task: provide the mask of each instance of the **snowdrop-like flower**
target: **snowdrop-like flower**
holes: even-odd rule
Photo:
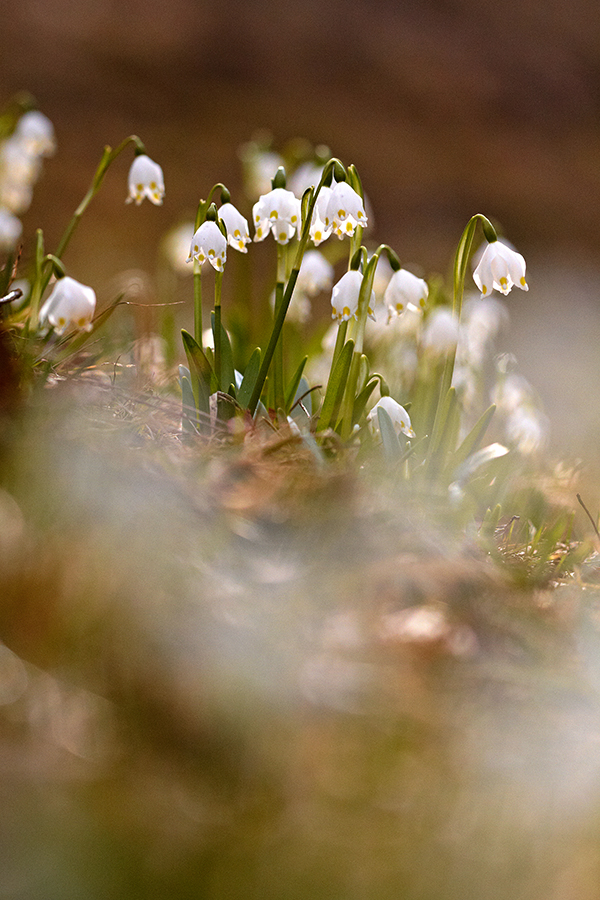
[[[521,407],[514,410],[509,416],[506,423],[506,433],[510,442],[515,444],[520,452],[527,455],[534,453],[545,445],[549,429],[546,417],[536,409]]]
[[[58,280],[40,312],[40,324],[48,322],[56,331],[60,335],[69,327],[87,331],[91,331],[96,302],[96,295],[92,288],[84,285],[70,277],[66,276]]]
[[[324,222],[326,226],[331,226],[335,234],[341,239],[345,236],[352,236],[359,225],[365,227],[368,223],[362,199],[359,194],[355,191],[345,182],[340,182],[333,187],[327,203]]]
[[[304,255],[296,284],[296,290],[310,296],[316,296],[319,292],[328,290],[332,288],[334,270],[332,266],[318,250],[309,250]]]
[[[0,250],[7,252],[13,250],[20,238],[22,233],[22,224],[20,220],[6,209],[0,208]]]
[[[165,194],[164,177],[161,167],[146,155],[142,154],[135,157],[129,171],[128,182],[129,194],[126,202],[130,204],[133,200],[138,206],[146,196],[154,205],[161,205]]]
[[[216,270],[222,272],[226,261],[227,240],[215,221],[206,220],[197,230],[192,239],[189,256],[187,262],[195,259],[202,265],[207,259]]]
[[[194,233],[194,222],[190,221],[181,224],[170,230],[162,242],[162,248],[165,255],[173,269],[179,274],[184,276],[191,274],[191,270],[187,265],[187,256]]]
[[[495,289],[506,295],[515,286],[527,292],[528,288],[525,276],[526,264],[523,256],[498,239],[487,245],[473,274],[473,278],[483,297],[489,294]]]
[[[248,222],[237,209],[234,205],[228,202],[222,205],[217,213],[224,223],[227,231],[227,241],[232,247],[240,252],[247,253],[247,244],[251,242],[249,231]]]
[[[329,187],[323,186],[320,190],[314,206],[310,230],[310,237],[313,242],[317,246],[329,237],[332,231],[332,224],[326,225],[325,222],[327,207],[333,190]]]
[[[373,433],[379,433],[378,410],[380,408],[384,409],[391,419],[397,434],[402,433],[408,437],[415,438],[415,433],[412,428],[410,418],[405,408],[389,396],[383,396],[375,405],[371,410],[367,417],[368,422]]]
[[[340,280],[334,286],[332,292],[331,302],[333,309],[332,314],[332,318],[336,318],[340,321],[346,321],[355,316],[357,312],[358,308],[359,297],[363,276],[359,271],[351,270],[344,274]],[[372,290],[368,310],[369,316],[374,317],[373,311],[375,304],[375,295]]]
[[[440,355],[453,349],[457,345],[459,333],[459,322],[449,309],[439,307],[432,312],[427,322],[422,339],[422,346],[433,354]]]
[[[42,112],[32,110],[23,114],[17,124],[14,135],[20,140],[27,151],[36,156],[51,156],[56,148],[54,129],[51,121]]]
[[[283,188],[275,188],[266,194],[262,195],[253,207],[253,220],[255,228],[254,241],[263,241],[271,230],[276,241],[281,244],[287,244],[294,235],[300,233],[301,219],[301,202],[292,192]]]
[[[408,306],[423,309],[427,305],[428,287],[426,282],[404,268],[394,272],[385,291],[384,300],[388,307],[390,319],[393,315],[401,315]]]

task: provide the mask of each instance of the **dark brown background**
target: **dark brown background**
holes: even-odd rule
[[[50,248],[84,192],[105,143],[114,144],[136,131],[165,170],[167,196],[163,209],[125,207],[122,202],[129,159],[117,162],[68,252],[67,261],[75,277],[99,285],[124,267],[154,268],[157,241],[167,227],[193,211],[197,199],[217,179],[239,189],[240,177],[236,148],[261,126],[271,129],[277,146],[297,135],[328,144],[334,154],[358,166],[377,217],[377,237],[394,245],[404,262],[417,261],[427,271],[446,271],[458,237],[469,216],[478,210],[494,218],[528,260],[531,292],[509,297],[513,326],[510,341],[522,369],[541,389],[559,443],[576,451],[597,431],[599,378],[597,273],[600,224],[600,16],[593,0],[484,3],[477,0],[382,0],[254,4],[229,0],[220,4],[182,0],[97,0],[84,4],[71,0],[3,0],[0,82],[2,96],[27,87],[56,125],[59,155],[48,163],[25,223],[29,233],[42,224]]]

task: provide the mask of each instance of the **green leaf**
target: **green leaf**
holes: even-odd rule
[[[192,377],[192,386],[197,408],[200,412],[208,415],[210,411],[209,404],[210,394],[217,389],[215,374],[208,360],[199,345],[191,334],[182,328],[182,339]]]
[[[241,407],[246,409],[251,395],[255,385],[260,368],[261,358],[261,350],[257,347],[253,352],[246,366],[244,373],[243,380],[237,395],[237,399]]]
[[[221,351],[221,372],[219,389],[227,393],[230,384],[235,383],[235,376],[234,372],[232,351],[229,336],[221,323],[220,328],[221,341],[220,345]],[[211,323],[216,347],[216,335],[215,333],[216,327],[214,310],[211,314]]]
[[[402,449],[391,418],[384,408],[378,407],[377,412],[379,427],[385,456],[388,462],[393,463],[400,459],[402,453]]]
[[[285,394],[285,408],[288,414],[296,398],[297,392],[305,365],[309,356],[305,356],[297,368],[289,382]]]
[[[197,412],[191,382],[190,370],[183,366],[179,366],[179,377],[182,394],[182,430],[186,433],[196,433]]]
[[[354,350],[354,340],[348,340],[339,354],[337,361],[331,372],[317,427],[317,432],[322,431],[329,427],[331,423],[336,421],[346,385]]]
[[[359,422],[364,412],[367,403],[378,382],[376,378],[374,380],[367,383],[355,400],[353,411],[353,419],[352,423],[353,425]]]
[[[449,474],[454,471],[465,462],[466,459],[478,450],[488,428],[497,407],[493,403],[481,416],[454,454],[450,462],[449,469]]]

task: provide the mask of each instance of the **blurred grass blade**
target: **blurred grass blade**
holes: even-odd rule
[[[285,408],[288,413],[296,399],[298,389],[305,365],[309,356],[305,356],[297,368],[289,382],[285,394]]]
[[[229,336],[220,321],[217,326],[220,328],[220,350],[221,354],[220,365],[221,369],[220,378],[219,391],[227,392],[230,384],[235,384],[235,377],[232,351]],[[215,347],[217,346],[217,336],[215,332],[217,327],[214,310],[211,314],[211,324],[213,332]]]
[[[455,471],[465,462],[467,458],[477,451],[484,437],[491,420],[497,408],[493,403],[482,415],[456,451],[453,455],[449,468],[449,474]]]
[[[192,377],[192,385],[197,409],[202,413],[209,414],[210,410],[209,402],[210,394],[217,390],[216,377],[210,364],[201,348],[190,333],[182,329],[182,339]]]
[[[318,432],[330,427],[332,422],[336,421],[346,385],[354,350],[354,340],[348,340],[340,353],[330,376],[317,428]]]
[[[368,382],[358,395],[355,401],[353,411],[353,419],[352,423],[353,425],[359,422],[364,412],[367,403],[378,382],[376,378],[375,380]]]
[[[253,352],[246,366],[242,382],[237,395],[237,399],[241,407],[246,409],[257,379],[260,368],[261,358],[261,350],[257,347]]]

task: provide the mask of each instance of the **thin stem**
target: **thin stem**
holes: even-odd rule
[[[215,291],[214,320],[214,338],[215,360],[215,373],[218,385],[220,390],[225,391],[229,390],[229,385],[223,386],[222,381],[221,360],[222,356],[221,343],[221,292],[223,272],[215,272]]]
[[[275,409],[283,409],[285,405],[284,386],[284,371],[283,332],[281,331],[276,345],[273,363],[274,401]],[[276,317],[283,300],[284,291],[285,287],[287,254],[285,245],[277,244],[277,280],[275,294],[275,299],[274,316]]]
[[[194,301],[194,336],[196,341],[200,348],[202,348],[202,279],[201,266],[197,259],[193,260],[193,279]]]

